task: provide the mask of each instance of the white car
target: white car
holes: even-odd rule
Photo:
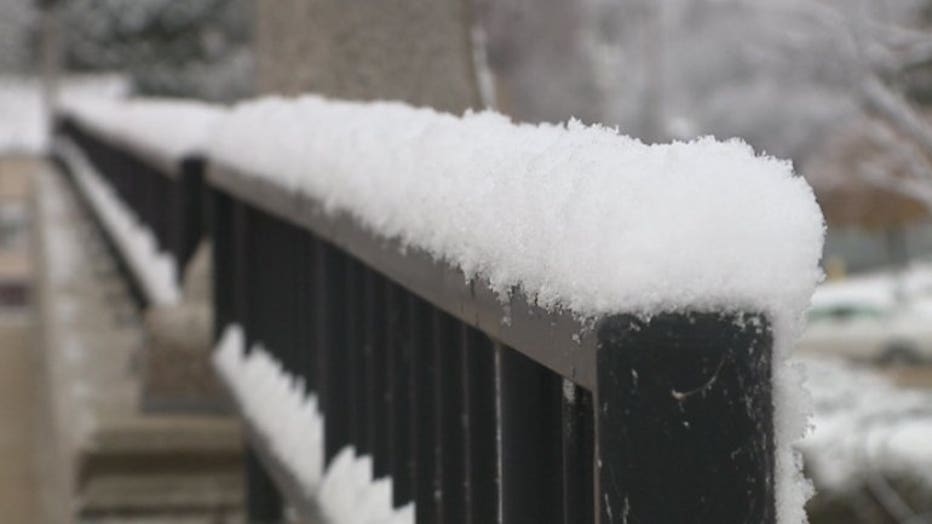
[[[932,303],[929,299],[901,301],[894,300],[891,295],[885,299],[875,293],[835,293],[832,297],[817,294],[808,313],[807,327],[798,344],[798,350],[807,353],[832,355],[848,359],[886,365],[932,362]]]

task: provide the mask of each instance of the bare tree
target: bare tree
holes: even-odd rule
[[[932,62],[932,36],[925,29],[922,14],[929,4],[924,0],[871,1],[829,0],[647,0],[622,3],[609,0],[588,0],[592,52],[603,68],[611,68],[601,83],[608,109],[606,119],[617,122],[627,132],[650,139],[684,138],[707,133],[744,136],[761,149],[797,159],[804,158],[826,130],[843,119],[861,113],[873,113],[932,156],[932,130],[915,104],[907,100],[903,72]]]

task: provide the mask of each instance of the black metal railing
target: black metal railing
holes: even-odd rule
[[[324,213],[319,203],[228,167],[210,165],[205,199],[213,248],[215,334],[234,322],[244,327],[248,346],[259,342],[317,397],[325,421],[324,448],[328,463],[345,445],[373,458],[374,477],[392,477],[394,506],[415,502],[417,523],[584,523],[644,522],[775,523],[774,436],[771,379],[772,336],[766,317],[758,314],[717,311],[669,312],[646,318],[622,313],[582,324],[571,312],[550,312],[535,306],[517,288],[506,304],[480,279],[467,280],[459,270],[439,262],[425,253],[371,233],[346,215]],[[62,119],[58,131],[73,140],[183,266],[201,233],[201,161],[183,162],[173,176],[130,149],[94,135],[68,119]],[[251,522],[280,521],[285,500],[311,514],[315,509],[299,500],[306,492],[293,486],[287,463],[267,454],[257,436],[247,456],[247,507]]]
[[[70,140],[81,150],[96,170],[135,214],[137,219],[152,231],[160,250],[172,254],[177,264],[180,278],[204,234],[204,159],[198,154],[179,159],[157,157],[153,152],[129,146],[97,132],[65,114],[56,118],[56,136]]]
[[[749,313],[695,312],[657,314],[648,319],[622,314],[599,319],[592,325],[581,325],[571,313],[547,312],[529,303],[517,289],[509,304],[502,304],[480,280],[467,281],[462,273],[413,248],[401,251],[396,243],[373,235],[346,216],[324,214],[317,203],[225,167],[211,166],[215,307],[218,331],[231,322],[244,326],[248,345],[259,342],[318,396],[325,423],[325,455],[328,462],[347,444],[373,459],[375,478],[391,476],[396,507],[414,501],[418,523],[775,522],[773,412],[771,393],[771,334],[765,317]],[[260,451],[249,469],[249,512],[255,522],[281,519],[281,481],[274,462],[262,461]]]

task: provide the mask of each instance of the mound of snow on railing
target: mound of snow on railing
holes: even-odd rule
[[[468,114],[461,118],[395,103],[349,103],[306,97],[294,100],[265,99],[240,105],[218,123],[208,151],[212,160],[248,173],[267,177],[324,203],[329,210],[347,212],[381,235],[398,238],[460,267],[468,274],[485,276],[502,293],[518,284],[543,306],[562,306],[584,315],[704,307],[771,309],[776,303],[802,310],[821,274],[817,266],[822,242],[822,218],[809,185],[793,173],[790,163],[756,155],[741,141],[718,142],[708,138],[689,143],[648,145],[604,128],[580,125],[516,125],[496,113]]]
[[[810,188],[787,162],[758,155],[741,140],[720,142],[708,137],[687,143],[647,145],[609,129],[572,122],[566,125],[520,125],[492,112],[455,116],[393,102],[352,103],[307,96],[296,99],[268,98],[240,104],[218,121],[208,151],[211,160],[248,176],[263,177],[323,204],[329,213],[345,213],[384,238],[398,238],[407,246],[421,249],[473,276],[485,277],[496,291],[505,295],[518,286],[542,307],[567,309],[584,318],[624,312],[645,314],[692,309],[761,311],[767,314],[774,328],[777,363],[782,364],[802,326],[802,314],[821,275],[818,265],[823,239],[823,219]],[[790,445],[805,432],[805,406],[798,374],[780,364],[775,369],[778,510],[780,522],[804,522],[803,505],[809,490],[799,473],[800,461]]]
[[[338,524],[414,523],[413,503],[397,510],[393,508],[391,479],[386,478],[373,480],[372,459],[368,456],[357,457],[353,446],[345,446],[324,471],[323,419],[317,407],[316,395],[304,393],[304,384],[286,371],[281,364],[258,345],[246,354],[244,336],[240,326],[227,326],[213,356],[214,366],[234,397],[249,426],[264,440],[270,451],[281,463],[287,464],[307,496],[316,500],[327,522]]]
[[[105,99],[82,98],[63,100],[59,108],[60,113],[76,120],[85,127],[111,141],[168,161],[178,161],[188,156],[201,154],[205,149],[212,126],[223,111],[220,107],[192,100],[182,100],[145,98]]]

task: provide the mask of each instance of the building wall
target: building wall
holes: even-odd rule
[[[256,57],[259,93],[295,94],[310,91],[334,97],[352,99],[395,99],[455,112],[480,105],[470,41],[471,13],[469,0],[259,0],[257,7]]]

